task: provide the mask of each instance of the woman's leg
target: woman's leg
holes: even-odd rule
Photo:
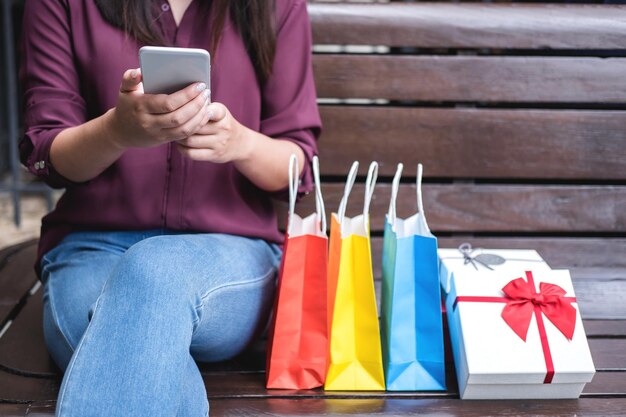
[[[54,249],[47,253],[42,260],[43,299],[44,303],[43,314],[45,340],[49,352],[61,370],[65,370],[75,349],[88,325],[88,313],[98,297],[110,273],[123,253],[132,245],[144,237],[143,233],[131,232],[82,232],[70,235]]]
[[[57,406],[57,416],[206,416],[208,406],[200,375],[190,353],[202,360],[220,360],[237,354],[250,342],[256,330],[264,324],[271,307],[275,274],[279,261],[279,250],[263,241],[224,235],[177,235],[149,238],[131,247],[118,262],[97,301],[93,316],[65,374]]]

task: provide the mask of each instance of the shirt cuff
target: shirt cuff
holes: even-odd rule
[[[29,172],[41,179],[47,184],[53,188],[66,188],[80,184],[66,178],[56,171],[50,162],[50,151],[51,145],[54,139],[64,128],[55,128],[35,133],[33,132],[27,132],[20,143],[20,154],[22,162]],[[36,141],[37,146],[33,145]]]

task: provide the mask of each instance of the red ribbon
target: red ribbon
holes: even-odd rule
[[[527,280],[520,278],[512,280],[502,289],[506,297],[457,296],[454,303],[454,309],[458,302],[501,302],[506,303],[502,311],[501,316],[509,327],[525,342],[533,313],[536,318],[546,365],[547,373],[543,383],[550,383],[554,375],[554,368],[543,318],[544,314],[569,341],[573,338],[576,321],[576,309],[570,304],[576,301],[575,297],[565,297],[566,291],[557,285],[541,282],[539,294],[536,291],[532,272],[526,271]]]

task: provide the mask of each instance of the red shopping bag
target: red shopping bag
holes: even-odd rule
[[[266,387],[282,389],[309,389],[323,385],[328,364],[327,293],[327,262],[328,240],[326,234],[326,221],[319,179],[319,163],[316,156],[313,160],[313,169],[315,181],[316,212],[303,219],[294,213],[298,182],[297,158],[292,156],[289,169],[290,181],[290,195],[288,227],[279,277],[273,324],[271,329],[267,353]]]

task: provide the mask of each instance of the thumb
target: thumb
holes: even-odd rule
[[[123,76],[122,81],[120,88],[120,92],[124,93],[126,92],[130,92],[138,90],[141,83],[142,82],[141,71],[139,68],[134,69],[130,69],[126,70]]]
[[[216,122],[221,120],[226,117],[228,111],[225,105],[221,103],[217,102],[213,102],[208,106],[207,110],[209,114],[209,121]]]

